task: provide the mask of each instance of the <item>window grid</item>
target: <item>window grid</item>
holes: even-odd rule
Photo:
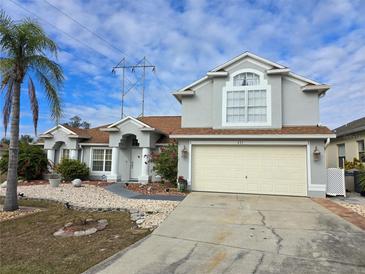
[[[267,94],[266,90],[240,90],[238,91],[228,91],[227,94],[226,120],[226,122],[263,122],[267,121]]]
[[[68,149],[63,149],[62,152],[62,157],[60,158],[65,159],[69,159],[70,150]]]
[[[234,86],[252,86],[259,85],[260,83],[260,79],[259,75],[256,74],[251,72],[246,72],[237,75],[234,77],[233,82]]]
[[[344,168],[345,160],[345,144],[339,144],[338,147],[338,164],[340,168]]]
[[[112,159],[112,150],[110,149],[106,149],[105,152],[105,166],[104,170],[107,171],[111,171]]]
[[[110,149],[93,149],[92,164],[92,170],[95,171],[111,171],[112,155],[112,150]]]
[[[361,140],[357,141],[358,145],[359,159],[360,161],[365,163],[365,143],[364,145],[365,141],[364,140]]]

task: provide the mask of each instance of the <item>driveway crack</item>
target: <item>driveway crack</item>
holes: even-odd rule
[[[281,243],[283,240],[283,239],[276,231],[272,226],[268,226],[266,222],[266,216],[260,211],[258,211],[258,212],[261,217],[261,222],[266,228],[270,230],[271,233],[275,236],[276,240],[276,253],[278,253],[279,255],[280,250],[282,247]]]
[[[199,243],[195,243],[191,250],[189,251],[187,255],[186,255],[182,258],[175,262],[169,265],[165,272],[163,273],[175,273],[178,267],[184,263],[189,260],[190,257],[196,248],[198,244]]]
[[[256,274],[259,269],[259,268],[263,262],[265,255],[264,253],[263,253],[260,258],[253,271],[252,274]]]

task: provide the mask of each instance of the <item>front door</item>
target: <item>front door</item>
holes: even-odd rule
[[[133,180],[138,180],[139,175],[140,177],[141,167],[142,149],[140,148],[132,148],[131,151],[130,171],[130,179]]]

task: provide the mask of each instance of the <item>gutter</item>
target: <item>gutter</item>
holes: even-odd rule
[[[323,139],[334,138],[337,136],[334,134],[268,134],[252,135],[254,134],[248,135],[225,135],[221,134],[201,135],[190,135],[178,134],[174,135],[174,134],[169,136],[169,138],[182,139]]]

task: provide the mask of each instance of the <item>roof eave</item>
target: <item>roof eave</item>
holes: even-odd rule
[[[321,84],[319,85],[307,85],[301,88],[302,91],[305,92],[316,92],[320,95],[324,95],[330,88],[330,86],[329,85]]]
[[[240,139],[319,139],[336,138],[336,134],[203,134],[173,134],[169,136],[169,138],[184,139]]]
[[[290,69],[289,68],[285,68],[283,69],[270,69],[265,72],[269,75],[288,75],[290,73]]]
[[[89,139],[92,137],[88,136],[78,135],[73,135],[69,134],[68,137],[72,139]]]
[[[337,137],[341,137],[349,135],[360,132],[365,131],[365,126],[359,126],[359,127],[349,130],[337,133],[336,131],[336,133]]]
[[[207,73],[207,77],[210,78],[225,77],[229,76],[228,75],[228,72],[226,71],[218,71],[216,72],[210,71],[208,72]]]
[[[181,103],[183,97],[191,97],[195,95],[195,91],[191,90],[186,90],[188,91],[178,91],[171,94]]]
[[[111,128],[101,128],[98,130],[105,132],[119,132],[119,129],[115,127]]]
[[[256,55],[247,51],[243,53],[232,59],[217,67],[210,71],[212,71],[213,72],[221,70],[243,58],[248,57],[250,57],[257,60],[270,65],[274,67],[282,69],[286,68],[286,67],[277,63],[273,62],[269,60]]]
[[[42,138],[53,138],[53,135],[51,134],[40,134],[39,137]]]

